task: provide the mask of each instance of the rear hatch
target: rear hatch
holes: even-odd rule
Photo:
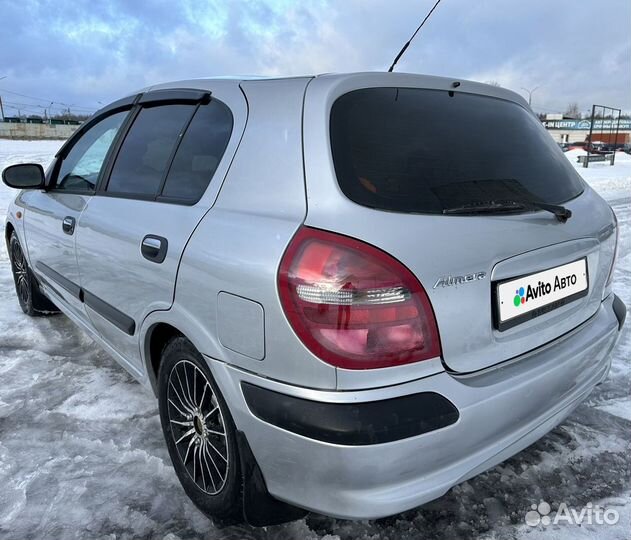
[[[609,206],[586,185],[522,99],[505,90],[439,78],[402,75],[359,75],[315,79],[306,92],[304,133],[309,225],[341,233],[367,241],[396,257],[416,275],[427,292],[435,312],[446,368],[458,372],[472,372],[521,355],[569,332],[594,315],[600,305],[614,250],[613,219]],[[550,211],[549,205],[563,206],[573,214],[565,222]]]

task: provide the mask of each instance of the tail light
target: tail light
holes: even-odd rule
[[[416,277],[398,261],[386,253],[368,244],[345,236],[303,226],[293,238],[282,259],[278,277],[280,298],[285,313],[295,332],[310,351],[324,361],[338,367],[350,369],[371,369],[406,364],[440,356],[441,352],[437,325],[431,305],[426,293]]]
[[[615,243],[613,256],[611,265],[608,277],[606,283],[605,288],[609,287],[613,280],[613,276],[617,257],[618,249],[619,233],[619,229],[617,217],[615,213],[612,208],[613,219],[614,217],[615,235]]]

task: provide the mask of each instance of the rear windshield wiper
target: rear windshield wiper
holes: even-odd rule
[[[448,215],[485,213],[495,213],[517,211],[529,208],[534,209],[547,211],[553,213],[560,222],[564,223],[572,216],[572,212],[568,209],[560,205],[555,205],[537,201],[527,200],[492,200],[467,204],[451,208],[443,209],[443,214]]]

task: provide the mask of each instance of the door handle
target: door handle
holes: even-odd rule
[[[165,260],[168,249],[168,243],[167,239],[159,236],[151,235],[146,235],[142,241],[141,246],[141,252],[144,258],[152,262],[161,263]]]
[[[75,219],[72,217],[68,216],[63,219],[62,224],[62,228],[65,234],[71,235],[74,233],[75,225]]]

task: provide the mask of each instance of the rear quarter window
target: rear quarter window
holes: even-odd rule
[[[464,204],[511,198],[517,194],[552,204],[560,204],[579,195],[583,190],[583,182],[538,120],[526,109],[510,101],[478,95],[443,91],[408,88],[370,88],[350,92],[337,99],[332,106],[330,121],[331,146],[336,175],[341,189],[348,198],[364,206],[399,212],[441,214],[445,209]]]
[[[173,198],[193,202],[199,200],[208,186],[222,158],[229,141],[233,127],[233,118],[229,108],[219,101],[213,100],[207,105],[200,106],[187,129],[174,157],[162,193],[163,198]]]

